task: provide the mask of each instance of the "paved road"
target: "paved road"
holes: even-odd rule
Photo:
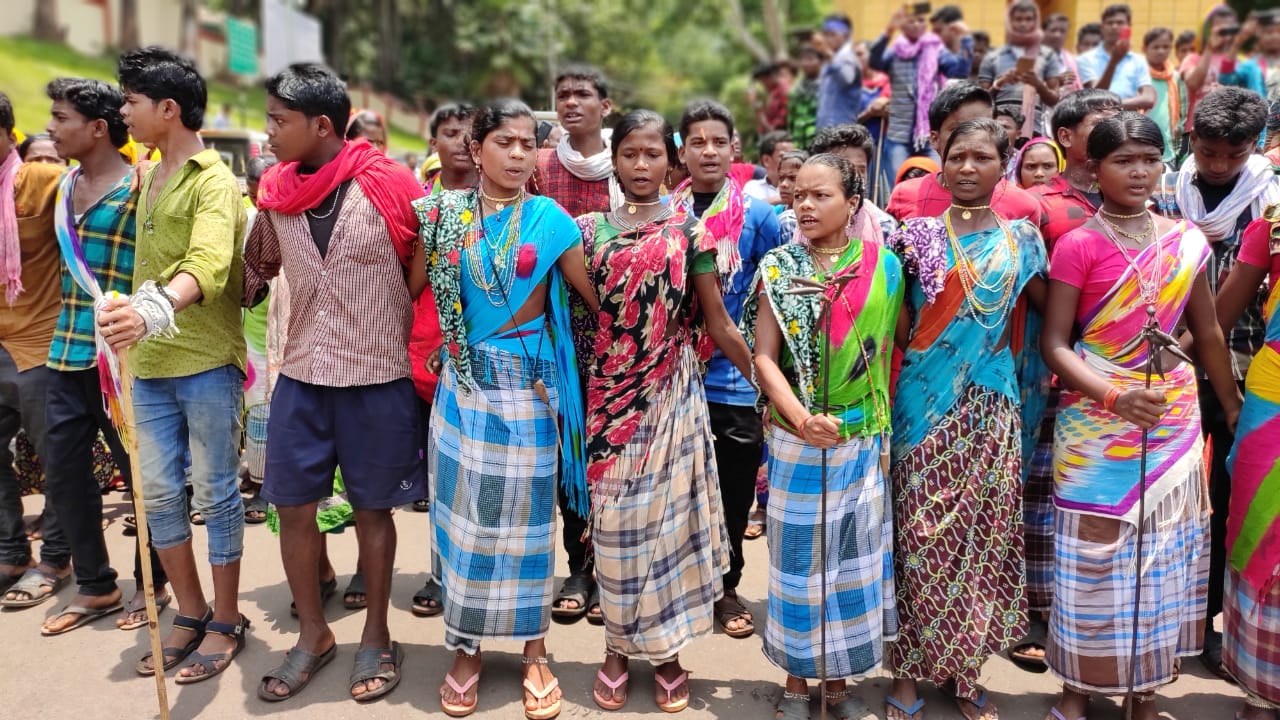
[[[409,613],[410,598],[426,579],[428,515],[408,511],[395,513],[400,535],[391,617],[392,635],[406,646],[405,679],[391,696],[365,707],[348,700],[346,683],[364,615],[343,611],[337,597],[330,601],[330,617],[340,645],[339,655],[297,699],[270,705],[255,697],[260,675],[276,665],[293,641],[296,624],[288,614],[290,599],[281,568],[277,541],[263,525],[246,527],[247,562],[242,573],[242,608],[254,624],[247,650],[219,679],[183,688],[168,684],[173,719],[258,717],[379,720],[424,714],[443,718],[436,693],[452,656],[443,649],[443,626],[439,619],[419,619]],[[157,715],[153,680],[136,676],[132,665],[148,649],[145,631],[119,632],[109,618],[61,637],[41,638],[38,625],[74,594],[69,586],[55,600],[33,609],[0,613],[0,695],[0,720],[151,718]],[[695,643],[681,658],[691,673],[692,702],[683,719],[772,719],[782,677],[762,656],[759,637],[736,641],[718,633]],[[563,718],[657,718],[652,672],[633,662],[630,700],[623,712],[601,712],[590,699],[591,682],[603,652],[602,631],[583,622],[568,626],[553,624],[548,640],[553,667],[565,692]],[[1027,674],[1000,657],[986,664],[982,680],[1007,720],[1043,720],[1059,688],[1048,675]],[[1240,690],[1210,676],[1197,661],[1185,662],[1183,677],[1165,693],[1165,716],[1177,720],[1230,719],[1239,704]],[[520,719],[521,713],[519,642],[488,643],[477,719]],[[747,566],[742,595],[760,621],[764,616],[766,546],[762,540],[747,543]],[[130,540],[122,536],[120,522],[127,510],[117,494],[108,499],[108,541],[119,570],[129,577]],[[330,539],[330,547],[343,587],[356,560],[353,532]],[[962,716],[942,695],[930,688],[925,690],[929,720],[959,720]],[[878,710],[890,681],[882,673],[854,685]],[[1124,716],[1116,700],[1098,699],[1089,720],[1119,720]],[[196,528],[197,556],[204,552],[204,533]],[[38,512],[40,498],[27,498],[27,513]],[[168,609],[160,620],[166,628],[174,612]],[[122,581],[126,593],[133,591],[131,579]],[[204,567],[205,588],[212,587]]]

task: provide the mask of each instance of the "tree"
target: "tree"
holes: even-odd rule
[[[33,30],[33,34],[37,39],[54,42],[61,42],[63,33],[58,23],[57,8],[57,3],[49,1],[35,3]]]
[[[137,49],[140,45],[137,0],[120,0],[119,45],[121,50],[126,51]]]

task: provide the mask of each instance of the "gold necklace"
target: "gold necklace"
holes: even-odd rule
[[[496,210],[500,211],[504,209],[507,205],[520,199],[523,194],[523,190],[519,190],[516,194],[508,198],[499,198],[487,195],[481,187],[480,193],[483,199],[489,202],[495,206]]]
[[[810,243],[809,248],[813,251],[824,255],[833,256],[839,256],[849,249],[852,241],[848,239],[843,246],[835,248],[826,248],[818,247]]]
[[[1132,214],[1119,214],[1110,212],[1104,209],[1100,208],[1099,212],[1104,215],[1114,219],[1135,219],[1139,217],[1148,216],[1149,214],[1145,208],[1140,212]]]
[[[1148,215],[1147,222],[1147,226],[1142,231],[1135,233],[1129,232],[1110,220],[1106,217],[1101,218],[1104,224],[1116,233],[1129,239],[1132,241],[1141,245],[1153,231],[1155,225]]]
[[[637,202],[631,200],[627,201],[627,212],[631,215],[636,215],[638,207],[650,207],[658,205],[662,203],[661,199],[649,202]]]
[[[958,209],[962,211],[961,214],[962,219],[967,220],[971,220],[973,211],[988,210],[992,208],[989,204],[976,206],[965,206],[953,203],[949,206],[953,209]]]
[[[949,212],[944,214],[944,223],[951,249],[955,258],[957,273],[963,292],[972,312],[971,316],[983,328],[993,330],[1001,325],[1010,308],[1013,290],[1017,278],[1018,248],[1012,233],[1008,226],[997,216],[997,223],[1005,235],[1008,245],[1009,255],[1006,259],[1006,269],[992,285],[983,284],[979,273],[961,246],[958,238],[952,227]],[[983,303],[977,296],[975,287],[991,290],[1000,289],[1001,297],[994,303]],[[992,316],[999,314],[990,326],[982,320],[983,316]]]

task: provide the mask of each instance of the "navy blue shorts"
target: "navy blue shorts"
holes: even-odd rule
[[[268,425],[264,479],[261,496],[269,502],[286,507],[317,502],[332,495],[335,470],[340,465],[349,502],[357,510],[389,509],[424,497],[424,478],[417,399],[412,381],[406,378],[382,384],[339,388],[306,384],[281,375],[273,393]]]

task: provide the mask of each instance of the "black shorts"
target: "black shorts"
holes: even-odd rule
[[[408,378],[381,384],[338,388],[306,384],[281,375],[273,393],[267,436],[265,471],[261,496],[269,502],[286,507],[316,502],[332,495],[335,470],[341,466],[348,501],[357,510],[387,509],[419,500],[424,494],[424,478],[417,398],[413,384]]]

